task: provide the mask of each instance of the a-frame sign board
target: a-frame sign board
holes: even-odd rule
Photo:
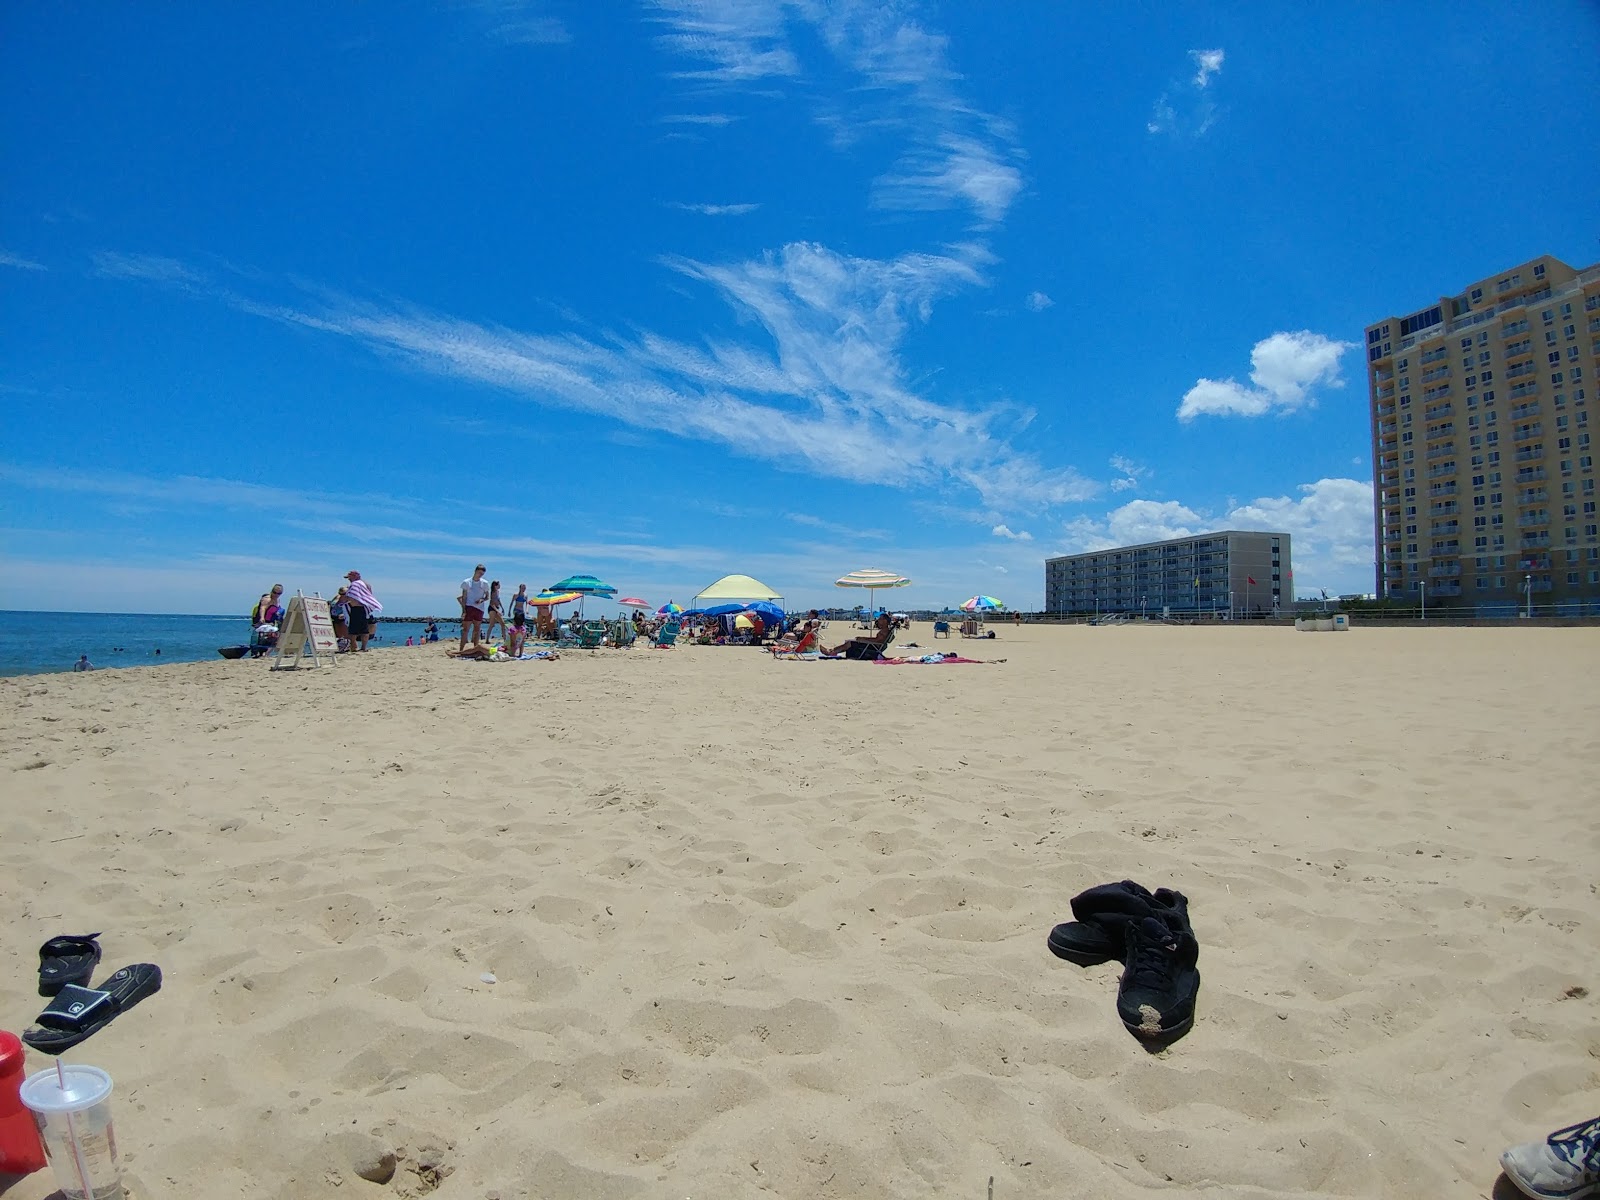
[[[338,645],[327,601],[320,598],[306,598],[297,593],[290,601],[286,613],[281,620],[273,671],[297,666],[308,658],[313,666],[335,663]]]

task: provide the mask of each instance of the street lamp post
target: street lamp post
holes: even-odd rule
[[[1147,616],[1146,612],[1147,596],[1143,595],[1141,597],[1141,620],[1145,620]]]
[[[1525,619],[1531,619],[1532,615],[1532,602],[1531,595],[1532,591],[1533,577],[1530,573],[1525,576],[1526,600],[1526,606]]]
[[[1426,617],[1426,580],[1418,580],[1421,614],[1421,619],[1425,621]]]
[[[1236,618],[1235,601],[1235,596],[1234,591],[1230,589],[1229,596],[1229,616],[1230,622]]]

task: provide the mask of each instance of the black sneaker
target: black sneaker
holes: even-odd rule
[[[1163,888],[1152,893],[1134,881],[1126,881],[1096,886],[1074,897],[1070,904],[1076,920],[1056,925],[1049,934],[1048,945],[1053,955],[1082,966],[1091,966],[1124,957],[1127,924],[1147,916],[1158,916],[1170,911],[1178,913],[1187,929],[1187,899],[1180,893]]]
[[[1183,914],[1174,911],[1129,922],[1126,928],[1125,968],[1119,987],[1117,1006],[1120,1018],[1132,1034],[1144,1039],[1175,1039],[1191,1028],[1200,978],[1197,968],[1198,944],[1187,923],[1186,905]]]

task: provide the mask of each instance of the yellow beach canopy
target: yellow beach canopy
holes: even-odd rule
[[[721,578],[697,594],[697,600],[767,600],[780,599],[781,595],[754,578],[744,574],[731,574]]]

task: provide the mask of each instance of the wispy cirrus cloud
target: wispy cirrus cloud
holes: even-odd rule
[[[173,258],[156,255],[102,251],[91,255],[95,273],[108,278],[135,279],[165,284],[199,286],[208,282],[205,274]]]
[[[477,11],[484,24],[484,31],[487,36],[506,45],[519,46],[548,45],[563,45],[572,42],[571,32],[560,18],[551,14],[549,5],[542,0],[469,0],[470,7]]]
[[[706,113],[702,114],[684,113],[664,115],[658,118],[661,123],[699,125],[719,127],[729,125],[742,119],[738,116],[724,113]]]
[[[799,63],[789,45],[786,27],[790,14],[786,5],[765,0],[658,0],[661,19],[672,31],[662,35],[661,42],[672,51],[706,64],[698,69],[678,73],[681,78],[729,83],[741,83],[770,78],[784,78],[799,75]]]
[[[0,249],[0,266],[31,271],[46,271],[47,269],[43,264],[28,258]]]
[[[945,254],[906,254],[890,260],[855,259],[806,242],[751,259],[720,264],[673,258],[665,266],[710,288],[743,319],[763,330],[764,343],[707,338],[696,344],[647,332],[594,339],[571,333],[530,333],[413,308],[297,293],[287,302],[263,300],[228,287],[196,288],[197,275],[172,260],[142,260],[124,276],[195,291],[270,320],[349,339],[378,354],[442,376],[503,389],[531,402],[602,415],[633,428],[711,443],[785,469],[889,487],[969,491],[997,510],[1030,511],[1092,497],[1099,487],[1070,468],[1050,467],[1012,446],[1007,434],[1027,417],[1010,406],[967,408],[930,399],[911,386],[899,350],[910,326],[927,320],[939,300],[957,289],[982,285],[990,257],[979,246],[958,247]]]
[[[863,85],[848,98],[876,128],[898,131],[907,144],[897,161],[874,182],[870,200],[882,208],[930,211],[967,207],[987,226],[1001,221],[1024,186],[1008,125],[975,109],[956,91],[960,76],[949,66],[946,38],[923,28],[900,7],[859,0],[824,5],[795,0],[656,0],[661,21],[671,30],[661,40],[669,50],[707,65],[681,74],[686,78],[741,85],[803,78],[806,73],[791,26],[821,40],[837,62],[856,73]],[[857,123],[834,119],[836,129]]]
[[[1256,344],[1251,352],[1253,386],[1244,385],[1231,378],[1220,380],[1202,378],[1184,394],[1176,415],[1185,423],[1203,415],[1252,417],[1292,411],[1314,403],[1313,389],[1320,385],[1336,389],[1344,385],[1339,373],[1341,357],[1354,345],[1304,330],[1274,333]]]
[[[1172,84],[1154,103],[1147,127],[1148,133],[1178,137],[1199,137],[1210,131],[1221,112],[1210,90],[1211,81],[1222,72],[1226,52],[1221,48],[1190,50],[1188,55],[1196,71],[1191,78]]]
[[[679,210],[707,216],[739,216],[746,215],[759,209],[760,205],[756,203],[704,204],[673,202],[668,206]]]

